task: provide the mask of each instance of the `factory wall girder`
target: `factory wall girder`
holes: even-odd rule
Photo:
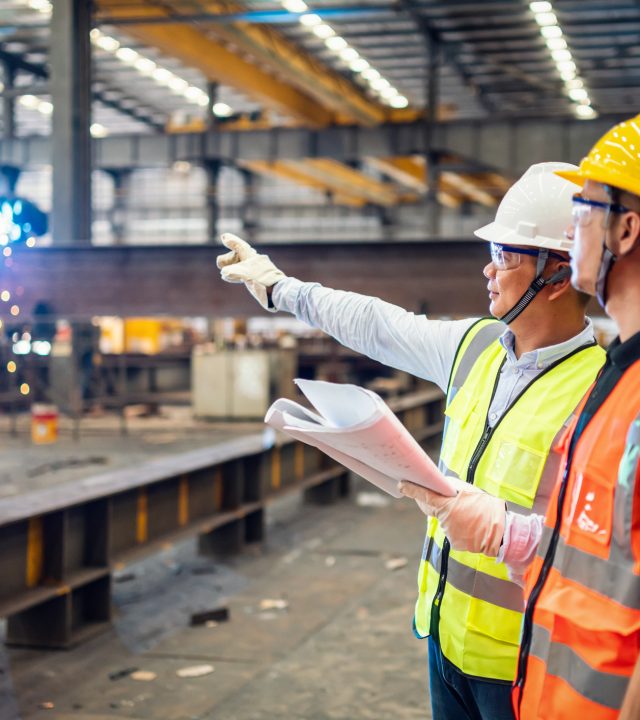
[[[220,279],[215,260],[224,247],[201,246],[16,248],[10,273],[6,271],[2,286],[14,291],[19,287],[23,288],[19,301],[19,317],[10,316],[10,303],[0,303],[0,317],[8,327],[27,322],[35,303],[46,300],[57,317],[79,320],[101,315],[130,316],[201,316],[218,317],[259,315],[264,312],[242,286],[230,285]],[[486,280],[481,273],[488,256],[485,242],[453,241],[371,243],[309,243],[260,245],[259,251],[268,253],[274,262],[288,275],[342,289],[377,296],[413,311],[447,315],[481,315],[487,312]]]
[[[215,159],[232,163],[244,160],[274,160],[325,157],[347,162],[366,157],[385,157],[423,154],[425,150],[424,128],[421,123],[383,125],[373,128],[349,127],[333,127],[321,130],[298,128],[282,128],[241,132],[212,131],[204,134],[192,133],[161,135],[116,135],[94,140],[96,168],[131,168],[168,167],[178,159],[197,163]],[[551,160],[578,162],[588,149],[619,117],[601,117],[596,120],[550,119],[461,121],[438,123],[435,129],[433,144],[439,153],[458,156],[467,170],[496,170],[511,176],[518,176],[532,163]],[[0,139],[0,163],[25,168],[51,163],[51,147],[49,138]]]

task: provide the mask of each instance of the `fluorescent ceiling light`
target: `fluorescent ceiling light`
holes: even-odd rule
[[[596,111],[588,105],[584,105],[580,104],[575,106],[575,113],[579,118],[584,119],[590,119],[596,117],[597,115]]]
[[[572,79],[567,81],[565,86],[569,89],[583,88],[584,84],[583,80],[579,78],[574,78]]]
[[[282,0],[282,4],[284,8],[290,12],[297,13],[302,13],[308,11],[308,7],[306,3],[302,0]]]
[[[399,94],[396,88],[391,86],[389,86],[381,89],[380,94],[382,97],[388,99],[393,97]]]
[[[381,91],[386,88],[391,87],[389,81],[381,77],[370,82],[371,87],[375,90]]]
[[[312,29],[314,34],[322,39],[326,39],[335,35],[335,31],[328,25],[321,23],[322,24],[315,25]]]
[[[362,72],[370,67],[369,62],[364,59],[360,57],[361,58],[357,58],[350,63],[350,69],[354,72],[358,73]]]
[[[144,74],[149,74],[153,73],[157,66],[155,62],[147,58],[141,57],[135,62],[134,67],[139,71]]]
[[[535,15],[536,22],[541,26],[553,26],[557,25],[557,18],[554,13],[550,12],[546,12],[544,13],[540,13]]]
[[[567,49],[552,50],[552,57],[556,62],[560,62],[572,60],[572,56],[571,52]]]
[[[375,80],[381,77],[380,73],[375,69],[370,67],[362,72],[362,77],[366,80],[370,81]]]
[[[107,52],[113,53],[117,51],[121,44],[114,38],[106,35],[103,35],[95,40],[95,44],[100,48]]]
[[[409,103],[407,98],[402,95],[397,95],[389,99],[389,106],[400,109],[407,107]]]
[[[570,71],[576,72],[576,64],[572,61],[563,61],[558,63],[557,61],[556,66],[560,72],[572,72]]]
[[[547,13],[552,11],[552,6],[550,2],[542,1],[544,2],[530,2],[529,6],[533,13]]]
[[[26,95],[22,95],[19,100],[19,103],[25,107],[29,108],[33,108],[35,109],[38,105],[40,101],[37,97],[33,95],[28,94]]]
[[[105,137],[108,133],[107,129],[103,125],[99,123],[93,123],[90,127],[90,132],[93,137]]]
[[[153,71],[152,75],[155,80],[160,83],[167,83],[173,78],[173,73],[164,68],[159,67]]]
[[[588,93],[586,89],[582,88],[573,88],[569,90],[568,94],[571,99],[575,101],[579,101],[588,100]]]
[[[41,113],[47,115],[52,115],[54,107],[52,103],[47,101],[42,101],[38,104],[37,108]]]
[[[551,25],[547,26],[543,26],[540,31],[542,35],[546,38],[560,38],[563,34],[562,30],[559,26],[555,25]]]
[[[126,63],[134,63],[139,58],[139,54],[134,50],[130,48],[125,47],[121,47],[115,52],[117,58]]]
[[[553,38],[547,38],[546,43],[547,47],[551,50],[561,50],[567,48],[567,44],[563,37],[555,37]]]
[[[576,76],[576,70],[574,69],[568,69],[560,72],[560,76],[562,80],[566,82],[569,81],[573,80]]]
[[[170,89],[176,92],[180,93],[184,91],[189,85],[187,81],[179,77],[175,76],[170,80],[169,85]]]
[[[309,14],[305,14],[300,17],[300,23],[308,27],[312,27],[318,25],[322,23],[322,19],[316,14],[311,13]]]
[[[213,105],[212,110],[215,115],[221,117],[227,117],[233,114],[232,108],[227,104],[223,102],[218,102]]]
[[[344,61],[349,62],[355,60],[359,57],[359,53],[354,49],[350,47],[347,47],[340,52],[340,56]]]
[[[339,51],[347,47],[348,45],[347,41],[343,38],[339,36],[334,36],[326,39],[325,44],[328,48],[335,51]]]

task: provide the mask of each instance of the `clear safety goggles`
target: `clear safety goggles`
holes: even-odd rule
[[[508,270],[517,268],[521,263],[522,256],[525,255],[536,257],[539,255],[542,249],[534,248],[522,248],[494,242],[490,242],[491,261],[498,270]],[[551,251],[547,251],[549,258],[554,257],[561,260],[565,260],[565,257]]]
[[[574,227],[586,227],[592,222],[595,210],[622,214],[630,211],[630,209],[621,204],[602,202],[588,199],[583,197],[579,194],[575,194],[572,199],[572,223]]]

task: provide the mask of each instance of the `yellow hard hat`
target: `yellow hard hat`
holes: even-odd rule
[[[582,186],[586,180],[590,180],[624,190],[636,195],[640,195],[640,114],[614,126],[597,141],[588,154],[581,162],[577,171],[557,171],[556,175]]]

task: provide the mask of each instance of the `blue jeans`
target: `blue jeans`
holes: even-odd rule
[[[444,657],[438,643],[430,636],[428,641],[429,658],[430,691],[433,720],[515,720],[511,702],[511,684],[474,679],[464,675]]]

